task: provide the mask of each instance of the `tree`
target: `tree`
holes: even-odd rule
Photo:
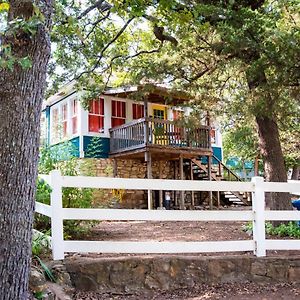
[[[36,186],[40,119],[41,107],[46,79],[46,68],[50,55],[50,45],[49,32],[51,27],[52,1],[48,0],[38,1],[18,0],[12,0],[7,3],[1,3],[1,28],[3,32],[1,36],[0,107],[0,211],[0,289],[1,299],[27,299],[28,281],[31,247],[31,235],[33,218],[35,186]]]
[[[41,113],[42,101],[45,89],[47,65],[50,57],[50,37],[54,2],[58,18],[54,19],[55,23],[52,39],[56,39],[54,35],[60,33],[58,42],[62,45],[69,40],[62,37],[76,35],[77,39],[72,44],[86,59],[87,68],[94,64],[94,69],[88,69],[88,73],[101,67],[107,70],[109,75],[112,71],[101,62],[112,59],[131,56],[122,46],[122,42],[117,42],[125,30],[137,15],[145,10],[147,6],[135,7],[134,0],[132,6],[122,6],[119,1],[113,1],[115,5],[114,10],[119,10],[119,17],[129,17],[122,26],[115,26],[113,20],[109,18],[113,6],[104,1],[72,1],[64,0],[60,1],[46,0],[12,0],[0,3],[0,107],[0,242],[0,291],[1,299],[6,300],[27,299],[28,282],[31,250],[31,237],[36,186]],[[92,34],[95,41],[93,50],[90,55],[85,49],[81,49],[82,44],[88,49],[90,45],[84,44],[79,24],[89,32],[87,37]],[[80,63],[76,65],[74,60],[69,60],[74,69],[79,68],[82,72],[81,77],[84,73]],[[115,42],[116,46],[111,53],[105,53]],[[104,27],[96,27],[103,22]],[[94,23],[89,22],[95,17]],[[77,45],[78,38],[81,43]],[[94,77],[96,84],[98,78]]]
[[[163,47],[161,54],[155,58],[133,61],[128,68],[137,82],[152,76],[152,80],[164,78],[170,84],[184,88],[192,93],[204,107],[214,107],[218,111],[227,110],[232,115],[242,118],[246,115],[251,114],[256,124],[261,155],[264,161],[265,176],[268,181],[287,181],[287,176],[280,141],[278,123],[285,120],[291,112],[294,119],[299,118],[299,112],[290,109],[299,106],[299,46],[300,42],[299,29],[299,1],[246,1],[172,1],[167,9],[160,11],[160,22],[168,25],[178,42],[178,48]],[[274,194],[267,198],[267,205],[274,209],[290,209],[291,205],[288,194]],[[138,70],[141,65],[150,67]]]
[[[102,0],[60,0],[13,0],[0,3],[1,16],[0,71],[0,227],[0,295],[7,299],[25,299],[27,288],[35,187],[37,172],[40,112],[46,77],[46,68],[50,53],[49,33],[56,48],[53,60],[49,67],[50,74],[60,65],[69,71],[61,75],[62,80],[75,79],[84,85],[92,82],[91,90],[98,93],[115,80],[115,74],[121,75],[122,82],[143,81],[172,82],[174,87],[181,86],[190,91],[200,99],[204,89],[210,101],[206,106],[222,98],[221,103],[230,102],[234,96],[244,94],[242,99],[235,99],[239,107],[244,106],[255,116],[259,131],[261,152],[264,157],[268,180],[283,182],[286,178],[277,125],[279,117],[296,98],[299,85],[299,30],[298,1],[226,0],[201,1],[185,0],[156,1],[140,0],[113,0],[109,2]],[[270,203],[273,208],[288,208],[288,198],[281,202],[276,197]],[[55,2],[54,26],[51,32],[52,11]]]

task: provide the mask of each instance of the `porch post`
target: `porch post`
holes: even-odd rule
[[[207,156],[208,164],[208,180],[211,181],[212,179],[211,172],[212,160],[212,156],[208,155],[210,156]],[[212,191],[209,191],[209,206],[212,211],[213,208],[213,202]]]
[[[181,210],[184,210],[185,209],[184,192],[185,191],[180,191],[180,205],[179,205]],[[183,158],[181,155],[179,159],[180,171],[180,179],[182,180],[184,179],[183,166]]]
[[[146,153],[145,151],[145,159],[147,163],[147,177],[148,179],[152,179],[152,159],[151,154],[148,150]],[[153,207],[152,190],[148,190],[148,208],[150,211]]]
[[[146,98],[144,98],[144,120],[145,118],[144,127],[144,141],[146,147],[149,142],[149,129],[148,112],[148,102]]]
[[[191,191],[191,205],[194,210],[195,202],[194,191]],[[190,162],[190,176],[191,178],[189,179],[194,180],[193,175],[193,164],[191,159]]]
[[[207,111],[206,120],[206,125],[209,127],[208,132],[208,147],[212,152],[211,137],[211,124],[209,111]],[[208,170],[208,180],[211,181],[212,179],[211,173],[212,163],[212,155],[208,155],[210,156],[207,156],[208,164],[207,168]],[[213,208],[213,196],[212,191],[209,191],[209,206],[212,211]]]
[[[174,179],[178,179],[178,167],[177,162],[178,161],[174,160]],[[175,206],[178,206],[178,201],[177,192],[175,189],[173,192],[174,196],[174,200]]]
[[[163,208],[163,191],[161,190],[159,190],[159,207],[162,208]],[[162,179],[162,163],[160,159],[159,162],[159,179]]]

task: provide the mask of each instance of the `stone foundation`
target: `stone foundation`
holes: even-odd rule
[[[124,191],[100,190],[94,190],[94,206],[97,207],[102,206],[107,207],[134,208],[147,208],[147,191],[128,190]],[[113,159],[82,159],[80,162],[82,172],[84,175],[104,177],[113,177],[113,170],[114,163]],[[138,160],[117,160],[117,177],[124,178],[147,178],[147,167],[145,162]],[[161,164],[162,179],[174,179],[174,162],[170,161],[162,161]],[[155,160],[152,164],[152,170],[153,178],[159,178],[159,162]]]
[[[88,291],[95,290],[105,291],[128,292],[151,289],[167,290],[183,288],[191,288],[197,284],[208,283],[242,282],[247,280],[257,282],[300,282],[300,256],[290,257],[273,257],[261,258],[242,256],[211,257],[173,256],[140,257],[136,256],[134,257],[121,257],[89,259],[85,258],[67,259],[64,261],[65,267],[71,278],[72,283],[77,290],[84,290]]]

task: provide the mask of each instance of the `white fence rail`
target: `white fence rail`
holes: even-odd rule
[[[81,177],[61,176],[60,172],[56,170],[47,175],[39,175],[52,187],[51,198],[51,206],[36,202],[36,212],[51,217],[52,247],[53,259],[63,259],[65,252],[88,252],[111,253],[184,253],[253,251],[256,256],[266,256],[266,250],[300,250],[300,240],[269,240],[265,238],[265,220],[300,220],[300,211],[271,211],[265,210],[265,192],[289,192],[293,194],[300,194],[300,182],[284,183],[264,182],[262,178],[256,177],[250,182],[199,181],[179,180],[133,179],[90,177]],[[157,221],[251,221],[253,225],[253,240],[184,242],[179,241],[169,242],[158,242],[150,241],[144,242],[110,241],[65,241],[63,237],[63,220],[73,220],[71,219],[86,220],[132,220]],[[62,187],[92,188],[113,189],[148,190],[207,191],[241,191],[252,192],[252,210],[244,211],[196,211],[162,210],[120,209],[100,209],[62,208]]]

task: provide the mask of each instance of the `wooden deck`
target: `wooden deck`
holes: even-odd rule
[[[178,125],[171,121],[149,118],[143,118],[126,124],[110,129],[110,157],[129,157],[142,158],[145,152],[155,152],[157,158],[162,157],[175,158],[180,155],[189,158],[199,155],[211,155],[212,153],[210,142],[210,126],[202,126],[198,128],[189,128]]]

